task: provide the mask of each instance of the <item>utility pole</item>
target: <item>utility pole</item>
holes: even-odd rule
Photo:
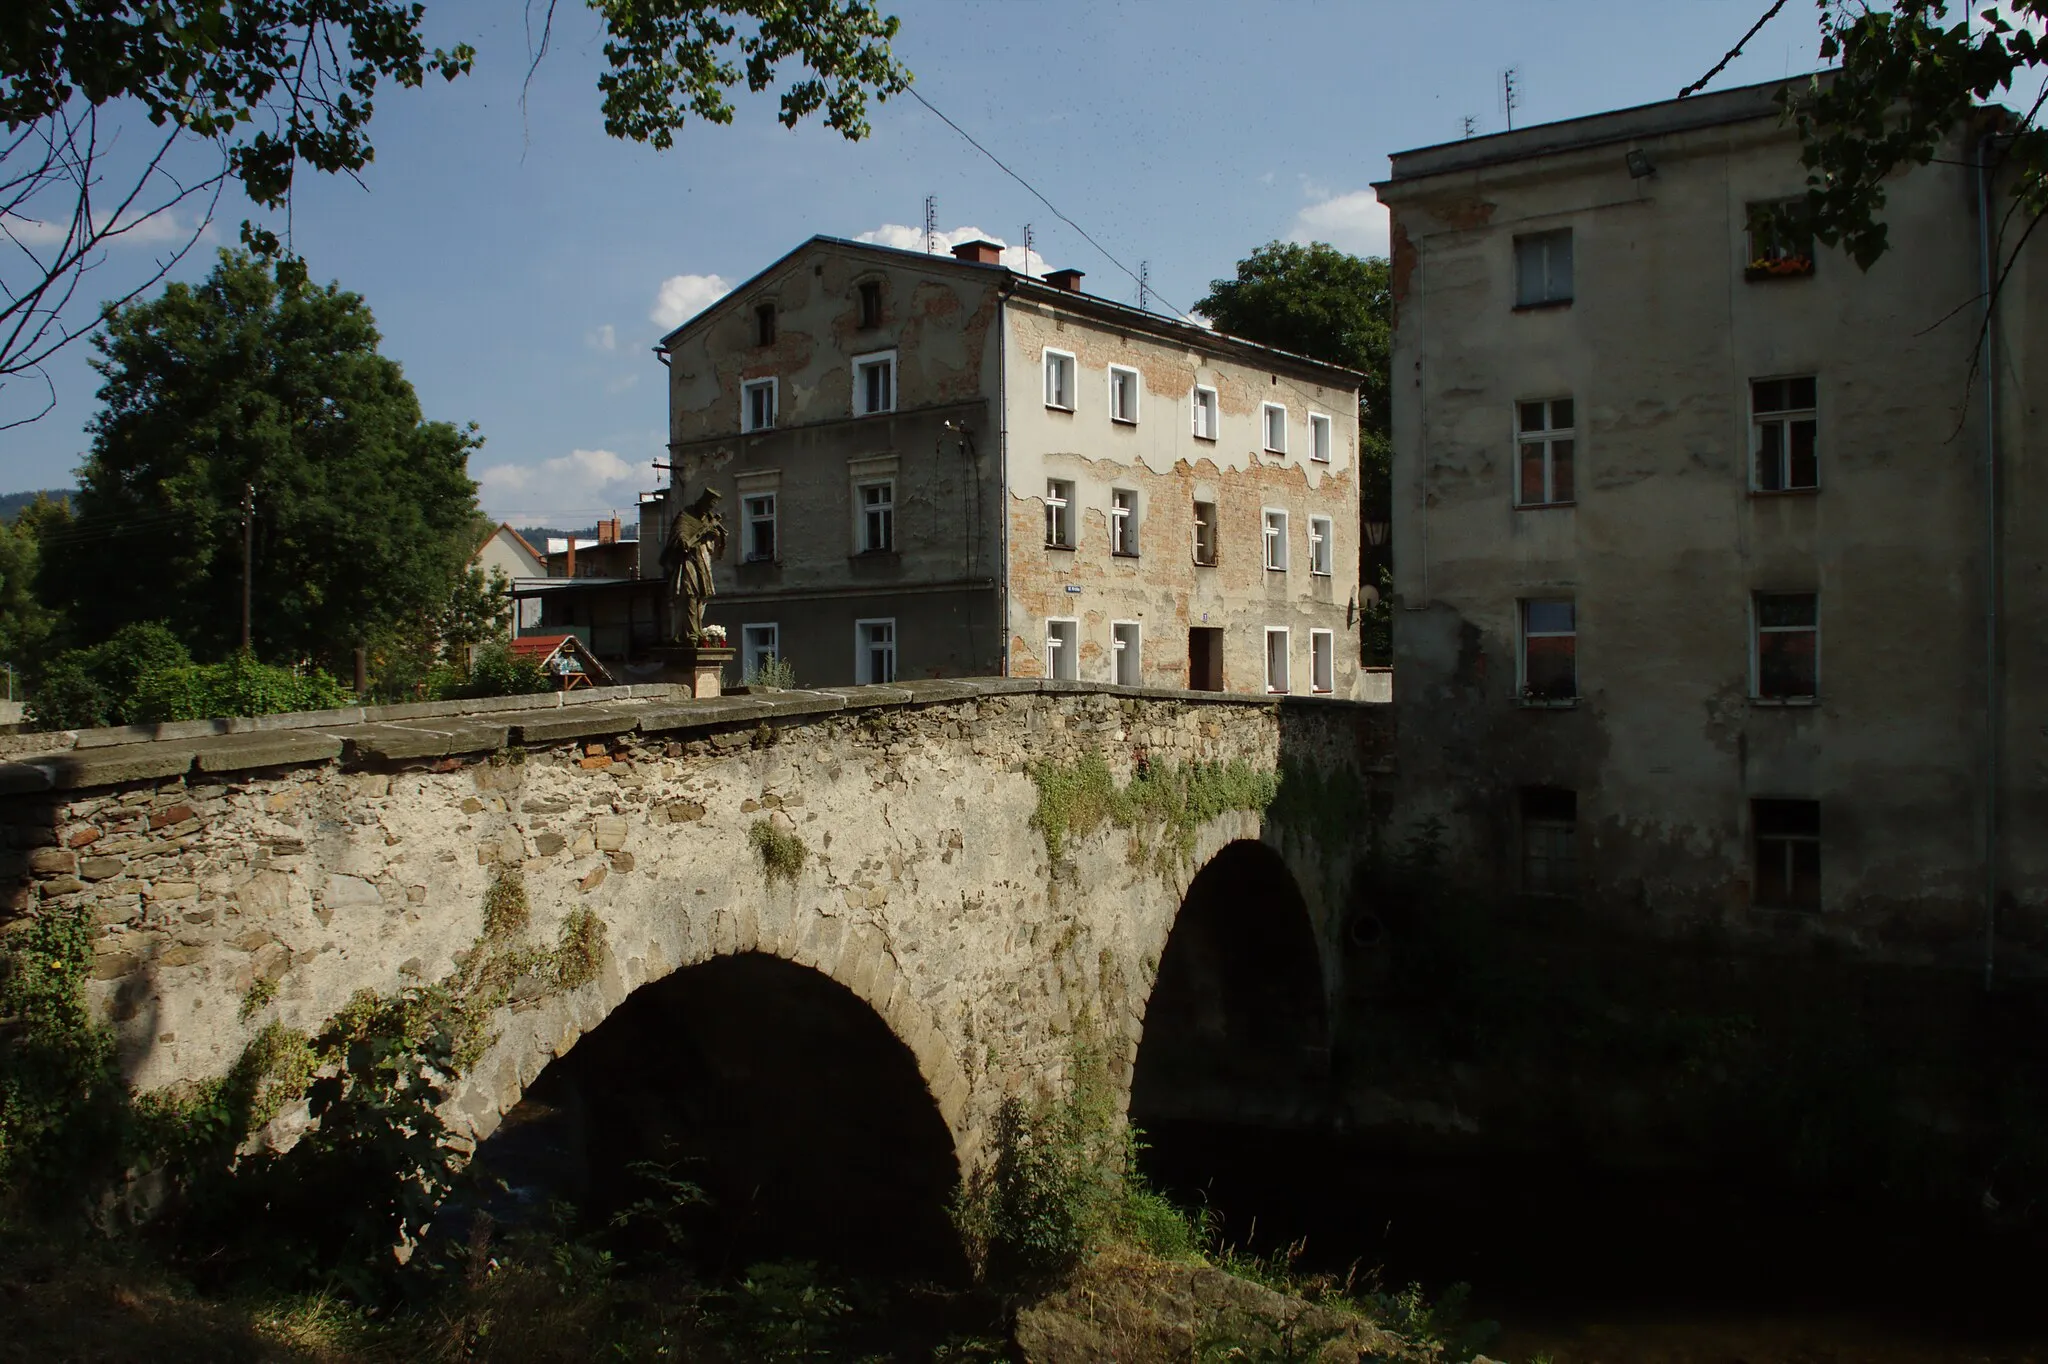
[[[243,575],[241,648],[245,654],[251,650],[254,494],[253,483],[245,483],[245,496],[243,506]]]

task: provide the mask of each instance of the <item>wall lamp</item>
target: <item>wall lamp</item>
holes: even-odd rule
[[[1626,165],[1631,179],[1641,179],[1655,174],[1655,168],[1644,151],[1639,148],[1632,148],[1626,154]]]

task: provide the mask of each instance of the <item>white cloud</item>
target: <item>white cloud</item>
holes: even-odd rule
[[[639,491],[653,487],[657,474],[648,466],[632,464],[612,450],[575,449],[565,456],[526,463],[498,464],[476,474],[481,498],[493,519],[514,519],[524,524],[536,521],[584,524],[615,508],[624,513],[637,506]]]
[[[1321,187],[1311,182],[1304,182],[1312,201],[1298,212],[1288,234],[1289,240],[1300,243],[1323,241],[1353,254],[1363,256],[1385,256],[1389,253],[1390,231],[1387,210],[1370,188],[1337,195],[1317,194]]]
[[[617,342],[615,327],[611,324],[606,324],[586,334],[586,344],[592,348],[608,352],[616,350]]]
[[[1048,267],[1045,258],[1034,249],[1027,253],[1022,247],[1011,247],[1003,239],[974,226],[940,230],[935,234],[939,251],[947,252],[960,243],[978,240],[991,241],[1002,247],[1001,263],[1009,269],[1035,277],[1044,275]],[[854,240],[907,250],[923,251],[926,245],[923,229],[899,224],[885,224],[876,229],[858,234]]]
[[[204,241],[216,237],[211,226],[182,219],[174,210],[166,210],[143,217],[116,218],[110,227],[104,223],[95,224],[116,234],[104,239],[107,246],[142,246],[183,245],[197,235]],[[0,232],[21,245],[36,248],[59,246],[69,238],[71,220],[46,221],[13,214],[0,215]]]
[[[654,307],[650,314],[651,319],[666,330],[672,330],[695,316],[731,291],[732,284],[717,274],[679,274],[667,278],[661,283]]]

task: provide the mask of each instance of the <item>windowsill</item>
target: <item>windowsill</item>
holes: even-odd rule
[[[1329,695],[1333,694],[1333,688],[1322,687],[1312,688],[1311,695]]]
[[[1047,542],[1044,546],[1045,550],[1054,551],[1073,552],[1077,547],[1072,544]]]
[[[1219,439],[1217,436],[1204,434],[1198,432],[1193,434],[1193,439],[1208,442],[1213,444]]]
[[[1272,447],[1262,447],[1262,455],[1275,456],[1284,458],[1288,452],[1283,449],[1276,449]]]
[[[1575,696],[1563,698],[1516,697],[1514,702],[1519,708],[1540,710],[1553,709],[1560,710],[1577,708],[1580,698]]]
[[[1139,553],[1134,551],[1119,551],[1113,550],[1110,557],[1115,558],[1136,560],[1140,557]]]
[[[747,556],[741,563],[741,567],[773,566],[779,564],[779,559],[772,555]]]
[[[1204,561],[1198,558],[1190,560],[1193,566],[1199,568],[1213,568],[1217,567],[1218,561],[1214,559]]]
[[[891,407],[872,411],[858,412],[854,414],[855,419],[895,414],[895,409]]]
[[[1821,490],[1816,486],[1779,489],[1770,489],[1752,488],[1749,493],[1752,497],[1766,499],[1785,497],[1803,497],[1815,495]]]
[[[1114,425],[1130,426],[1135,427],[1138,423],[1137,419],[1112,416],[1111,420]]]
[[[1311,456],[1310,463],[1327,465],[1331,463],[1330,457],[1325,456],[1321,457]]]
[[[746,435],[760,434],[772,431],[775,429],[772,423],[768,425],[744,428],[740,434]]]
[[[1292,695],[1291,688],[1282,687],[1278,688],[1269,686],[1265,693],[1270,696],[1283,696]]]
[[[1517,511],[1537,511],[1576,508],[1576,499],[1571,500],[1536,503],[1515,503]]]
[[[1071,406],[1065,406],[1049,402],[1043,405],[1049,411],[1064,413],[1070,415],[1074,413],[1076,409]]]
[[[1517,313],[1526,313],[1565,309],[1571,308],[1574,299],[1567,298],[1514,305],[1511,311]]]
[[[1290,571],[1285,565],[1278,566],[1269,564],[1264,566],[1266,572],[1271,573],[1285,574]]]
[[[1334,575],[1328,570],[1317,570],[1311,569],[1310,576],[1316,578],[1329,578]]]
[[[1754,696],[1748,699],[1753,706],[1773,708],[1811,708],[1819,706],[1820,698],[1816,695],[1810,696],[1766,697]]]

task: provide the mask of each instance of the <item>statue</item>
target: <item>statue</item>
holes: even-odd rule
[[[721,495],[708,486],[694,503],[675,514],[659,560],[668,577],[670,600],[670,638],[677,644],[697,645],[700,641],[705,604],[714,593],[711,564],[726,551],[726,529],[716,507]]]

